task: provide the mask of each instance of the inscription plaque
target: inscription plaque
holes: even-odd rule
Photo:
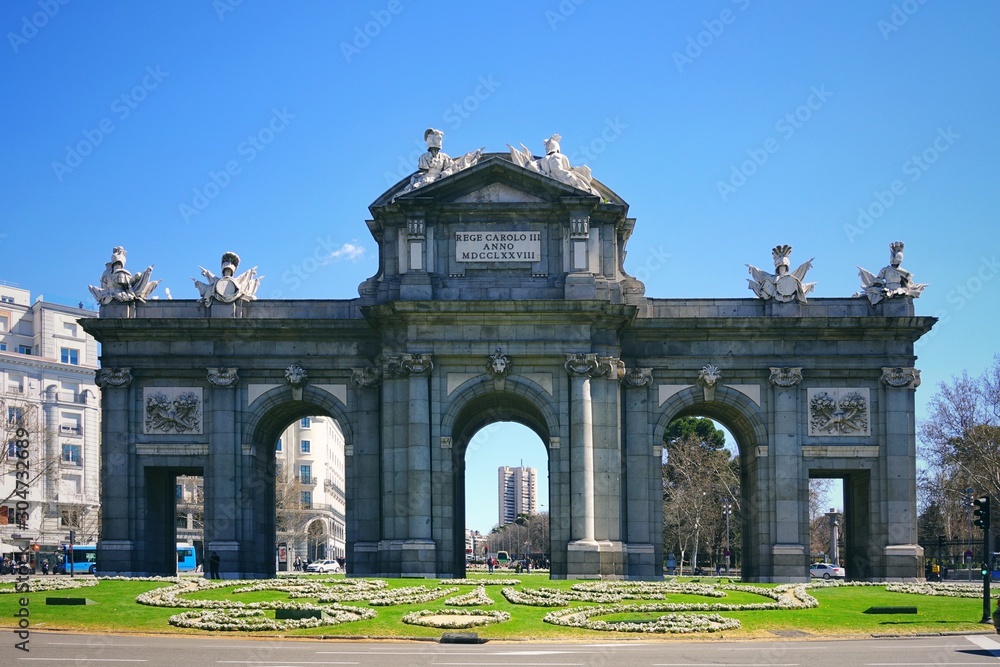
[[[456,262],[536,262],[541,260],[541,233],[528,231],[464,231],[455,233]]]

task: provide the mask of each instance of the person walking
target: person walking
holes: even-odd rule
[[[219,579],[219,572],[220,558],[216,551],[212,551],[209,560],[209,579]]]

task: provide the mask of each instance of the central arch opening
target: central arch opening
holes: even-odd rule
[[[529,387],[516,387],[514,392],[508,381],[506,392],[486,383],[472,387],[451,422],[454,506],[453,540],[456,546],[452,570],[456,576],[464,576],[469,567],[486,569],[486,557],[499,559],[506,553],[508,567],[517,563],[548,564],[551,552],[549,484],[549,453],[550,433],[555,427],[555,417],[544,409],[548,401]]]
[[[533,430],[515,422],[496,422],[478,430],[467,447],[465,456],[466,562],[469,567],[477,569],[488,568],[487,558],[502,560],[501,567],[516,567],[514,561],[528,559],[529,564],[537,568],[547,565],[549,554],[548,510],[549,506],[548,463],[547,449]]]

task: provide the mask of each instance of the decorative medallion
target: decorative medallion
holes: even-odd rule
[[[144,405],[145,409],[144,434],[202,434],[202,389],[198,387],[145,387],[144,392]]]
[[[809,436],[870,436],[870,411],[869,388],[829,388],[829,389],[808,389]]]
[[[363,388],[373,388],[381,384],[382,378],[382,374],[381,370],[374,367],[365,367],[363,368],[356,368],[352,370],[352,375],[351,380],[357,386]]]
[[[100,388],[119,387],[128,386],[132,381],[131,369],[128,367],[115,367],[110,369],[102,368],[97,371],[95,377],[95,382]]]
[[[882,370],[881,382],[887,386],[895,388],[906,388],[915,389],[921,384],[920,370],[912,367],[883,367]]]
[[[784,388],[796,386],[802,382],[802,367],[770,367],[770,382],[775,386]]]
[[[626,385],[630,387],[641,388],[647,387],[651,385],[653,380],[651,368],[639,368],[633,367],[628,370],[623,379]]]
[[[213,386],[223,388],[230,388],[236,385],[239,379],[237,373],[238,369],[234,367],[228,368],[221,367],[215,368],[207,368],[207,380]]]

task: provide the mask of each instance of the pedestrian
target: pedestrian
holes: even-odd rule
[[[220,558],[218,554],[214,551],[212,551],[209,560],[209,579],[219,579],[219,572]]]
[[[42,569],[42,573],[45,575],[49,575],[49,564],[48,559],[43,559],[41,565]]]
[[[297,556],[296,557],[294,561],[294,570],[297,571],[301,571],[302,569],[302,562],[301,557]]]
[[[494,559],[491,557],[487,557],[488,572],[491,574],[494,572]]]

